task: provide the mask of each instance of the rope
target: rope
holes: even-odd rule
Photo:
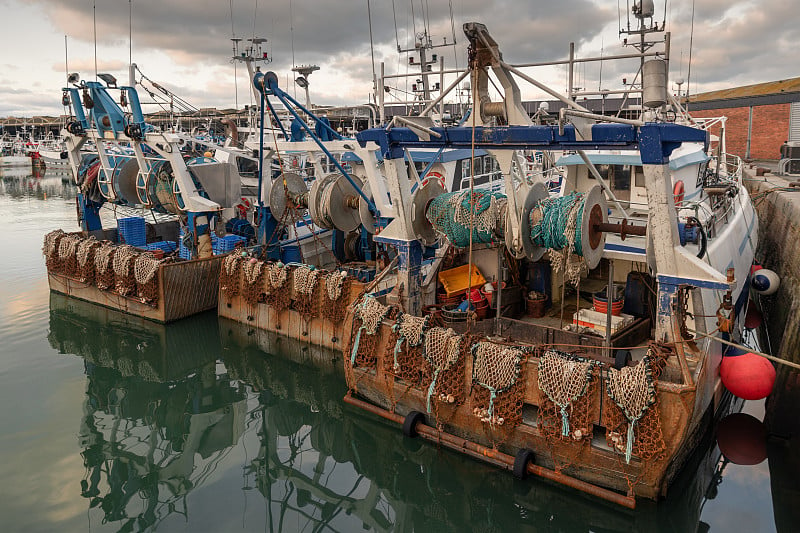
[[[460,191],[451,193],[444,193],[433,199],[426,213],[426,217],[431,223],[436,231],[444,235],[454,246],[462,248],[470,246],[475,243],[488,244],[497,240],[496,231],[502,220],[501,216],[505,208],[507,201],[506,196],[500,193],[487,191]]]

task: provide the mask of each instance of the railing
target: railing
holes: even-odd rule
[[[800,169],[800,158],[784,158],[779,160],[778,167],[778,175],[800,175],[800,172],[789,172],[789,166],[792,165],[792,167],[797,166],[798,169]]]

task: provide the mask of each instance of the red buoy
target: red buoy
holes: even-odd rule
[[[745,315],[744,326],[747,329],[756,329],[762,325],[763,319],[762,313],[757,309],[755,304],[751,299],[748,304],[747,310]]]
[[[734,413],[723,418],[719,423],[717,429],[717,443],[722,454],[732,463],[740,465],[755,465],[763,462],[767,455],[766,439],[767,435],[766,429],[763,423],[751,415],[743,413]]]
[[[723,357],[720,369],[720,375],[723,383],[730,392],[740,398],[748,400],[756,400],[765,398],[771,393],[776,377],[775,369],[770,361],[751,352],[747,352],[740,355],[730,355]]]

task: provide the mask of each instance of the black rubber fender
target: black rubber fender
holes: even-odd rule
[[[535,459],[535,455],[533,451],[526,448],[522,448],[516,454],[512,471],[514,476],[518,479],[525,479],[528,474],[527,468],[529,463],[533,462]]]
[[[422,412],[416,411],[410,411],[406,417],[403,423],[403,434],[407,437],[413,438],[417,436],[418,432],[416,430],[417,423],[425,423],[425,416]]]
[[[631,360],[631,352],[628,350],[622,350],[620,349],[615,351],[615,361],[613,367],[618,370],[620,370],[628,365]]]

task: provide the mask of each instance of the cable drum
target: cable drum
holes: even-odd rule
[[[312,186],[308,201],[312,218],[317,226],[329,229],[336,228],[346,233],[356,230],[362,223],[362,216],[359,206],[360,195],[354,186],[341,174],[329,174],[320,180],[316,181]],[[356,176],[351,176],[359,188],[362,188],[363,180]]]
[[[605,242],[605,234],[594,227],[598,224],[606,222],[608,209],[605,199],[599,186],[595,186],[587,193],[573,193],[561,197],[547,198],[536,202],[531,210],[526,212],[527,223],[530,229],[530,241],[534,246],[548,249],[567,256],[573,254],[583,257],[589,269],[595,268],[600,260]]]
[[[290,212],[294,212],[294,217],[301,218],[304,216],[306,211],[305,206],[298,204],[296,200],[303,196],[308,192],[308,188],[302,176],[296,173],[290,172],[285,172],[279,176],[273,181],[269,197],[269,206],[273,216],[280,221],[287,221]]]

